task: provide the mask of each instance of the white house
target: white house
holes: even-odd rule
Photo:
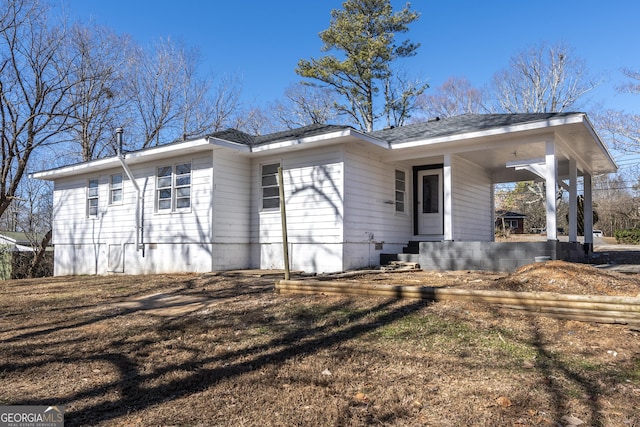
[[[557,246],[555,189],[562,184],[571,194],[569,241],[577,242],[576,227],[578,178],[584,183],[586,251],[591,247],[591,176],[617,170],[611,156],[584,113],[502,115],[466,115],[378,131],[366,134],[346,126],[315,125],[263,136],[252,136],[232,129],[197,139],[169,144],[36,173],[32,177],[54,181],[54,213],[55,275],[122,273],[203,272],[246,268],[283,269],[283,239],[277,171],[283,169],[287,228],[291,268],[311,272],[334,272],[379,265],[381,254],[399,253],[411,241],[420,242],[421,262],[431,268],[457,268],[456,258],[475,258],[461,249],[475,247],[490,248],[494,238],[493,184],[542,178],[549,189],[547,208],[548,244],[543,248],[553,258],[565,256]],[[531,257],[531,247],[525,255],[514,255],[520,265]],[[485,268],[509,269],[513,267],[493,264]],[[425,253],[440,254],[427,260]]]

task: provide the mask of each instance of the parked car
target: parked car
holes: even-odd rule
[[[603,232],[600,230],[593,230],[593,237],[603,237]]]

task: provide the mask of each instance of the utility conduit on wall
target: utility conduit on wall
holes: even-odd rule
[[[122,128],[116,128],[117,156],[128,178],[134,187],[137,195],[136,201],[135,226],[136,230],[135,237],[135,243],[136,251],[142,250],[143,258],[145,253],[144,248],[144,197],[142,196],[142,192],[133,174],[125,161],[125,157],[122,151],[122,146],[123,142],[122,138],[123,130]]]

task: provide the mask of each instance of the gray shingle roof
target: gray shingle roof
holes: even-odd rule
[[[391,144],[455,135],[535,122],[573,115],[577,113],[568,112],[566,113],[534,113],[512,114],[469,114],[408,125],[400,127],[375,131],[368,135],[387,142]],[[213,137],[251,146],[257,146],[276,142],[304,138],[351,128],[349,126],[339,125],[313,124],[304,127],[282,131],[265,135],[253,136],[235,129],[229,129],[212,134]]]
[[[252,145],[254,137],[249,134],[243,132],[236,129],[231,128],[226,130],[216,132],[210,135],[210,137],[232,142],[249,145]]]
[[[229,129],[209,135],[211,137],[247,145],[252,146],[262,145],[276,142],[302,138],[329,133],[350,128],[349,126],[318,124],[312,124],[300,128],[287,130],[269,134],[253,136],[235,129]]]
[[[351,128],[349,126],[339,125],[315,124],[310,125],[295,129],[287,130],[280,132],[254,137],[254,144],[259,145],[288,140],[309,137]]]
[[[403,126],[398,128],[386,129],[372,132],[370,136],[387,141],[391,144],[460,134],[534,122],[573,115],[577,113],[528,113],[526,114],[469,114]]]

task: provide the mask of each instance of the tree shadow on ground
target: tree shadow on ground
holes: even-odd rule
[[[78,343],[78,337],[56,342],[56,350],[36,363],[41,364],[64,362],[71,365],[89,362],[106,363],[117,370],[118,380],[94,386],[64,397],[66,402],[99,401],[77,409],[69,408],[65,415],[66,425],[92,425],[108,422],[122,416],[203,391],[219,383],[268,366],[274,366],[330,348],[373,331],[424,308],[427,303],[421,301],[399,304],[397,299],[385,300],[365,310],[353,310],[347,298],[323,307],[322,311],[307,313],[302,310],[290,314],[296,319],[295,324],[284,327],[269,340],[242,348],[163,364],[150,370],[142,366],[137,354],[151,351],[156,341],[145,337],[142,325],[134,328],[121,337],[105,344],[101,350],[93,354],[79,354],[60,357],[65,347]],[[95,317],[64,324],[55,324],[43,329],[14,336],[10,341],[48,338],[50,334],[69,333],[72,337],[79,328],[120,317],[139,316],[135,309],[126,309],[114,314],[103,313]],[[243,288],[234,285],[217,289],[200,289],[196,286],[183,286],[175,291],[193,295],[197,293],[213,299],[219,298],[222,304],[240,297],[273,292],[273,285],[255,284]],[[196,328],[204,328],[202,320],[186,315],[161,320],[147,327],[161,336],[170,336],[174,331],[179,333],[192,322]],[[241,318],[251,322],[253,327],[269,327],[278,329],[257,307],[238,314]],[[25,371],[37,365],[15,361],[0,368]],[[47,399],[12,402],[12,404],[46,405],[51,401]],[[191,347],[185,343],[178,350],[201,354],[201,349]],[[104,401],[101,397],[114,392],[119,396],[117,400]],[[332,321],[320,322],[314,320],[337,314]],[[172,379],[171,372],[189,373]]]

